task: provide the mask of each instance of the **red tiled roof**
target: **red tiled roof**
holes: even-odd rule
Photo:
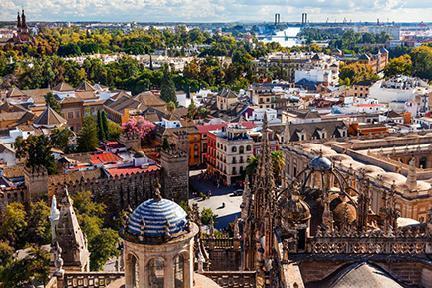
[[[221,129],[229,124],[236,124],[234,123],[222,123],[220,124],[201,125],[198,125],[196,126],[199,132],[199,133],[204,134],[202,133],[207,133],[210,131],[218,130]],[[242,121],[241,124],[242,125],[247,129],[251,129],[256,127],[255,123],[254,122],[246,121]]]
[[[118,156],[115,154],[108,152],[102,152],[104,153],[99,153],[90,155],[90,161],[93,165],[100,164],[114,163],[119,162],[122,158]]]
[[[157,165],[151,165],[145,168],[137,167],[129,167],[111,168],[107,169],[107,171],[112,177],[124,175],[130,174],[128,175],[139,173],[156,171],[160,170],[160,167]]]

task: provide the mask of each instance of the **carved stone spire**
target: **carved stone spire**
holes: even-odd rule
[[[285,145],[289,145],[290,141],[290,122],[287,120],[286,124],[285,122],[284,135],[284,143]]]
[[[241,219],[245,221],[247,219],[250,206],[252,200],[251,197],[251,190],[249,184],[249,178],[247,175],[245,179],[244,190],[242,196],[241,212]]]
[[[80,227],[73,206],[73,202],[69,195],[67,188],[65,188],[64,196],[61,202],[60,216],[58,222],[56,231],[57,241],[63,250],[62,255],[64,262],[64,266],[66,270],[81,271],[89,271],[89,256],[90,254],[87,247],[87,240]]]
[[[409,167],[406,183],[407,186],[410,191],[413,191],[417,189],[417,185],[416,168],[415,164],[416,160],[414,156],[409,162]]]
[[[153,199],[156,201],[160,201],[162,199],[160,190],[161,186],[158,179],[157,181],[156,179],[156,182],[154,186],[154,192]]]

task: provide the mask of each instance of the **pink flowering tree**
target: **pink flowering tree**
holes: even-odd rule
[[[135,137],[137,136],[142,140],[151,132],[154,130],[155,126],[153,123],[145,119],[141,116],[137,117],[133,117],[127,122],[123,124],[123,132],[129,137]]]

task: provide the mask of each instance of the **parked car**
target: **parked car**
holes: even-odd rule
[[[233,194],[235,196],[241,196],[243,193],[243,189],[238,189],[234,191]]]

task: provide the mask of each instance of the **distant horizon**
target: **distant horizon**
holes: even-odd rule
[[[261,23],[265,22],[272,23],[276,12],[281,15],[281,22],[286,23],[301,22],[301,13],[308,13],[308,19],[312,23],[326,23],[327,19],[329,23],[341,23],[345,19],[356,23],[371,22],[376,22],[378,18],[384,23],[388,22],[411,23],[432,22],[432,1],[416,0],[371,0],[367,1],[345,0],[200,0],[198,4],[196,0],[82,0],[78,1],[62,0],[1,0],[0,5],[0,21],[14,21],[17,11],[25,8],[28,22],[118,22],[161,23]]]
[[[122,23],[126,24],[130,23],[145,24],[206,24],[243,24],[247,25],[254,24],[274,24],[274,21],[224,21],[226,22],[218,21],[211,21],[207,22],[203,21],[148,21],[144,22],[140,21],[130,21],[96,20],[79,20],[75,21],[59,20],[27,20],[27,23],[99,23],[103,24],[114,23]],[[361,24],[377,25],[377,21],[364,21],[340,22],[332,22],[308,22],[309,25],[325,24],[327,25],[336,24],[340,25]],[[390,22],[380,22],[379,25],[406,24],[432,24],[432,20],[427,22],[423,21],[418,22],[414,21]],[[301,25],[301,21],[290,21],[286,22],[280,22],[280,25],[288,25],[292,24],[297,25]],[[16,23],[16,19],[11,20],[0,20],[0,23]]]

